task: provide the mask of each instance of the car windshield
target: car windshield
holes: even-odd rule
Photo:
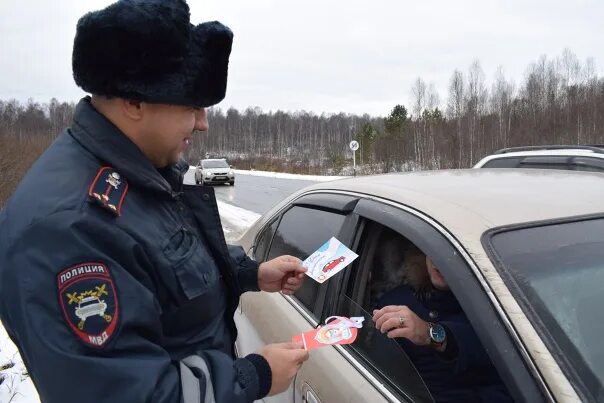
[[[523,228],[497,233],[491,237],[490,242],[495,251],[495,259],[499,261],[503,276],[525,312],[534,324],[556,359],[579,390],[595,401],[601,399],[604,394],[603,382],[604,376],[604,293],[602,289],[604,282],[604,218],[594,219]]]
[[[214,168],[229,168],[229,165],[223,160],[209,160],[207,161],[202,161],[202,168],[207,168],[211,169]]]

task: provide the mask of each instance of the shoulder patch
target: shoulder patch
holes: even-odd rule
[[[81,263],[63,270],[57,274],[57,284],[60,303],[64,317],[69,327],[79,339],[89,346],[97,348],[101,348],[110,340],[116,329],[119,315],[119,305],[114,283],[107,266],[103,263],[97,262]]]
[[[111,167],[102,167],[97,173],[89,188],[88,196],[91,201],[117,216],[121,216],[121,208],[128,189],[128,184],[122,176]]]

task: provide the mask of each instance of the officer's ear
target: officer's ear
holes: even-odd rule
[[[132,120],[139,121],[143,118],[143,113],[144,107],[143,102],[139,101],[132,100],[120,99],[120,106],[123,114],[128,118]]]

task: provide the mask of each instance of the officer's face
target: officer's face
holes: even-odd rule
[[[193,130],[208,131],[207,111],[203,108],[196,108],[181,106],[157,104],[144,104],[144,113],[141,121],[142,139],[144,143],[145,154],[156,167],[163,167],[174,164],[178,161],[182,153],[192,142]]]

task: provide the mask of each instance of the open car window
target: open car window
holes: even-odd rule
[[[358,332],[356,340],[351,344],[344,347],[356,358],[362,363],[363,367],[379,379],[390,392],[406,400],[426,402],[432,402],[433,400],[425,384],[410,359],[398,343],[382,334],[373,324],[372,315],[351,299],[345,295],[340,295],[333,311],[334,315],[350,317],[364,317],[363,326]]]

